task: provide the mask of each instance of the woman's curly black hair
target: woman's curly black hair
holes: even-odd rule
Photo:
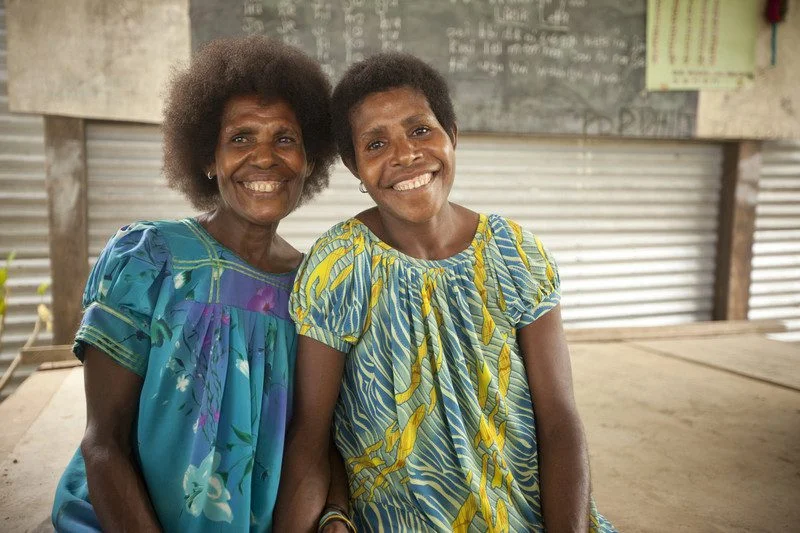
[[[446,81],[442,75],[422,60],[410,54],[395,52],[377,53],[351,66],[334,89],[331,107],[333,136],[336,142],[341,159],[349,166],[354,167],[355,157],[350,120],[350,113],[358,104],[371,94],[401,87],[409,87],[422,93],[426,98],[436,118],[455,143],[456,116]]]
[[[286,100],[294,111],[301,126],[307,161],[315,166],[305,182],[299,203],[306,201],[328,186],[330,166],[336,155],[330,131],[330,83],[318,64],[297,49],[266,37],[256,36],[244,38],[219,39],[208,43],[193,59],[188,68],[174,74],[167,98],[162,128],[164,136],[164,170],[169,186],[182,192],[198,210],[210,210],[218,205],[219,193],[216,181],[207,179],[205,169],[213,162],[224,106],[231,97],[256,93],[266,100],[277,97]]]

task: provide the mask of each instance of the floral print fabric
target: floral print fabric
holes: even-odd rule
[[[211,237],[193,218],[180,221],[138,223],[121,229],[110,241],[91,273],[84,296],[85,315],[76,337],[75,353],[80,358],[87,343],[100,349],[122,366],[143,377],[136,433],[136,455],[154,508],[164,530],[186,532],[269,531],[278,487],[286,426],[288,421],[296,339],[295,329],[288,315],[288,295],[295,273],[270,274],[254,269]],[[78,449],[59,484],[52,515],[58,531],[99,531],[88,495],[83,459]]]

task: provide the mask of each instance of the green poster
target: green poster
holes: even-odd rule
[[[751,83],[754,77],[756,37],[762,24],[761,17],[763,2],[756,0],[648,0],[647,13],[647,53],[646,88],[651,91],[710,89],[734,89]]]

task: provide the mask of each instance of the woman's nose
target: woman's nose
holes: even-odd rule
[[[395,159],[398,164],[404,166],[408,166],[412,164],[421,157],[421,154],[414,143],[407,139],[395,143]]]
[[[275,154],[273,146],[269,143],[256,143],[253,148],[250,154],[250,159],[253,164],[263,168],[269,168],[275,161]]]

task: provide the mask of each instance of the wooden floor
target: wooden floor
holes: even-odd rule
[[[642,339],[628,342],[583,342],[571,344],[576,395],[589,440],[594,494],[598,507],[622,532],[734,532],[739,531],[778,532],[797,531],[800,515],[800,346],[773,342],[753,334],[673,340]],[[82,375],[79,369],[37,372],[0,406],[0,532],[45,531],[56,481],[82,436],[84,418]]]

